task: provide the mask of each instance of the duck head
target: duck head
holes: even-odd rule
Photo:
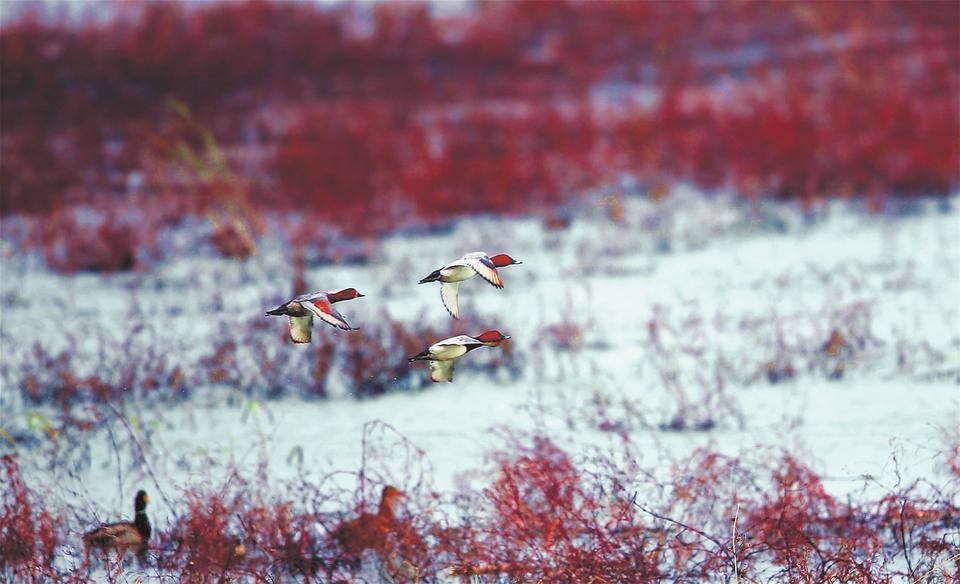
[[[358,298],[365,296],[354,288],[348,288],[337,292],[327,294],[331,302],[336,302]]]
[[[498,254],[490,258],[491,262],[497,267],[503,267],[517,264],[521,264],[522,262],[514,259],[510,256],[506,254]]]
[[[145,511],[146,506],[148,502],[148,496],[144,490],[139,490],[135,497],[135,511],[139,513]]]
[[[393,508],[396,501],[405,498],[405,494],[395,487],[389,485],[384,487],[381,498],[379,509],[379,514],[382,518],[393,517]]]
[[[395,487],[389,485],[385,486],[382,492],[382,500],[391,503],[405,497],[404,493]]]
[[[507,335],[504,335],[500,332],[496,330],[490,330],[492,331],[487,331],[476,337],[473,337],[486,346],[497,346],[502,342],[510,339],[511,337]]]

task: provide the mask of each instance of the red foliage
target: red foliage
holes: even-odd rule
[[[863,512],[846,507],[827,494],[818,476],[791,457],[786,455],[774,471],[772,489],[764,494],[760,502],[746,513],[743,522],[743,532],[749,534],[750,540],[742,553],[749,554],[752,549],[762,549],[790,582],[871,581],[880,579],[879,572],[883,556],[881,539]]]
[[[654,540],[646,532],[628,495],[620,487],[606,493],[600,482],[575,467],[567,454],[547,439],[539,437],[530,445],[512,444],[510,449],[496,453],[497,477],[484,492],[485,506],[483,520],[471,530],[446,532],[454,536],[449,544],[456,559],[454,573],[464,575],[496,572],[522,575],[527,579],[542,579],[547,581],[649,581],[661,575],[653,552]]]
[[[828,493],[816,474],[789,454],[751,462],[699,450],[666,482],[649,473],[641,479],[617,457],[602,454],[580,464],[548,438],[536,435],[530,441],[512,440],[492,455],[496,473],[482,490],[451,493],[449,499],[413,487],[394,505],[392,519],[378,538],[377,552],[367,554],[392,581],[413,582],[434,578],[442,571],[464,579],[480,575],[522,580],[644,582],[727,578],[745,581],[834,582],[882,582],[898,576],[914,581],[927,576],[949,580],[958,574],[954,559],[960,550],[949,535],[960,524],[955,485],[921,491],[918,483],[897,489],[878,501],[854,500],[842,503]],[[312,578],[334,581],[353,578],[362,565],[341,546],[335,527],[370,509],[359,490],[353,500],[331,486],[301,480],[281,487],[292,490],[293,500],[285,500],[262,471],[250,480],[235,472],[220,488],[189,488],[174,506],[171,528],[154,532],[148,560],[162,572],[187,581]],[[23,483],[15,458],[5,455],[0,532],[0,568],[33,580],[74,578],[87,567],[54,569],[51,563],[65,533],[49,508],[37,514],[30,504],[36,500]],[[388,441],[381,448],[364,446],[365,462],[360,477],[373,472],[381,456],[396,456],[398,444]],[[456,518],[443,516],[452,505],[458,510]],[[381,492],[375,482],[365,479],[372,492]]]
[[[40,582],[51,577],[56,550],[60,543],[61,520],[55,518],[45,509],[35,512],[31,503],[31,495],[20,474],[19,464],[13,455],[4,455],[1,459],[3,472],[0,488],[2,495],[2,509],[0,509],[0,571],[28,580]]]
[[[177,544],[176,550],[174,554],[183,570],[182,575],[188,579],[192,577],[202,579],[206,576],[227,573],[245,560],[248,553],[242,537],[232,532],[233,514],[241,502],[234,500],[229,508],[221,498],[214,496],[204,498],[192,493],[188,496],[188,508],[186,516],[176,523],[173,531],[164,537]]]
[[[168,95],[184,102],[222,144],[223,157],[239,174],[260,208],[312,209],[354,233],[378,233],[402,223],[474,212],[510,213],[536,210],[627,172],[646,180],[689,179],[707,187],[730,185],[749,197],[775,195],[808,201],[825,196],[945,193],[960,183],[958,128],[960,9],[955,2],[797,3],[622,2],[482,3],[454,16],[440,17],[420,4],[336,7],[251,0],[208,4],[150,3],[117,10],[116,19],[79,26],[25,16],[7,23],[0,32],[3,138],[0,144],[2,211],[47,212],[62,201],[154,191],[174,195],[163,169],[183,151],[154,148],[157,143],[176,144],[183,121],[170,113]],[[135,262],[123,249],[99,249],[100,236],[83,236],[93,261],[69,260],[66,265],[113,271]],[[221,232],[214,243],[230,256],[243,255],[250,247]],[[635,95],[644,91],[653,96],[652,105]],[[186,179],[209,183],[209,175]]]
[[[65,421],[87,425],[69,414],[69,406],[78,403],[118,403],[134,395],[179,399],[185,388],[184,369],[158,347],[134,348],[132,344],[140,329],[134,329],[121,344],[100,348],[99,359],[92,370],[73,350],[64,350],[54,353],[38,343],[34,344],[28,359],[21,362],[17,368],[4,369],[5,374],[17,380],[17,384],[24,389],[23,394],[33,404],[52,404],[60,406]]]
[[[237,222],[218,224],[211,236],[211,242],[214,247],[223,257],[241,259],[249,257],[255,252],[256,246],[253,236],[245,225]]]
[[[36,246],[42,249],[48,266],[57,270],[67,272],[84,271],[105,273],[132,270],[139,264],[140,245],[138,229],[127,223],[122,223],[111,215],[94,224],[78,221],[77,212],[52,213],[44,221],[36,223],[30,236]]]
[[[52,404],[61,408],[62,423],[71,426],[88,426],[88,422],[70,415],[70,406],[80,403],[120,404],[129,399],[180,400],[187,397],[191,386],[216,384],[237,390],[237,394],[260,398],[277,398],[294,392],[305,398],[329,397],[329,379],[341,374],[347,394],[356,399],[375,397],[389,392],[429,385],[428,373],[408,363],[408,357],[421,351],[425,342],[460,334],[473,323],[466,321],[439,330],[424,325],[408,326],[383,313],[372,326],[334,338],[319,328],[311,344],[291,352],[285,322],[257,316],[231,332],[229,338],[212,337],[208,353],[188,359],[174,346],[152,343],[144,347],[138,341],[141,334],[149,334],[149,327],[137,325],[121,338],[102,337],[95,353],[81,353],[74,349],[54,351],[37,342],[19,359],[0,365],[0,371],[33,404]],[[521,358],[507,343],[494,352],[478,355],[460,364],[460,372],[472,371],[490,376],[521,374]]]

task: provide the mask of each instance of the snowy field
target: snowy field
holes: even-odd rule
[[[262,313],[288,298],[293,277],[289,246],[280,234],[269,233],[246,263],[219,258],[205,241],[206,224],[189,225],[169,235],[169,252],[148,271],[111,275],[56,275],[6,241],[0,287],[3,371],[0,426],[9,436],[2,451],[18,450],[28,483],[50,493],[51,500],[90,510],[100,519],[129,515],[129,500],[139,487],[158,493],[151,510],[155,529],[164,529],[183,485],[223,483],[235,468],[251,474],[264,467],[271,480],[303,478],[353,489],[361,464],[369,476],[408,486],[422,477],[430,490],[446,493],[489,480],[487,453],[505,444],[504,435],[540,432],[585,462],[595,452],[628,450],[642,469],[664,474],[699,447],[747,457],[762,450],[789,451],[811,464],[834,495],[883,491],[912,479],[949,480],[941,458],[960,422],[960,200],[918,204],[897,214],[871,215],[837,202],[807,217],[790,206],[764,203],[758,208],[680,188],[661,203],[625,196],[621,215],[611,221],[608,203],[599,197],[572,210],[571,226],[551,231],[538,219],[468,218],[442,234],[394,236],[373,244],[369,263],[354,265],[307,265],[306,282],[311,289],[357,288],[367,297],[337,305],[358,332],[343,332],[317,323],[315,336],[339,341],[389,318],[446,330],[450,322],[436,284],[416,285],[418,280],[466,251],[507,252],[524,264],[501,269],[503,291],[475,279],[461,286],[462,333],[475,334],[494,327],[512,336],[513,370],[499,373],[465,367],[466,361],[489,362],[500,349],[482,349],[465,356],[452,384],[411,383],[405,378],[381,398],[352,399],[346,373],[331,368],[328,399],[305,399],[294,390],[274,400],[262,392],[192,379],[187,399],[136,398],[110,406],[79,401],[70,407],[76,417],[101,415],[94,429],[69,448],[43,431],[59,415],[58,406],[30,403],[22,389],[37,343],[50,355],[71,348],[77,369],[115,362],[118,343],[135,352],[156,348],[182,363],[198,362],[219,342],[260,334],[269,353],[291,352],[290,366],[307,363],[309,348],[285,341],[285,322]],[[255,370],[261,353],[237,347],[237,368]],[[75,516],[68,521],[78,534],[96,521]],[[423,338],[422,349],[439,339]]]

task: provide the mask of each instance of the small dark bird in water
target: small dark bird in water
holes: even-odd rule
[[[101,526],[84,534],[83,540],[88,550],[92,548],[97,548],[105,550],[114,549],[118,550],[118,554],[122,557],[127,549],[133,549],[141,554],[146,551],[152,530],[146,511],[148,499],[146,492],[141,490],[137,492],[134,502],[135,517],[133,522],[121,522],[101,525]]]

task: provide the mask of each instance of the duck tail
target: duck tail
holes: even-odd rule
[[[441,270],[437,269],[429,275],[418,282],[420,284],[437,281],[441,278]]]

